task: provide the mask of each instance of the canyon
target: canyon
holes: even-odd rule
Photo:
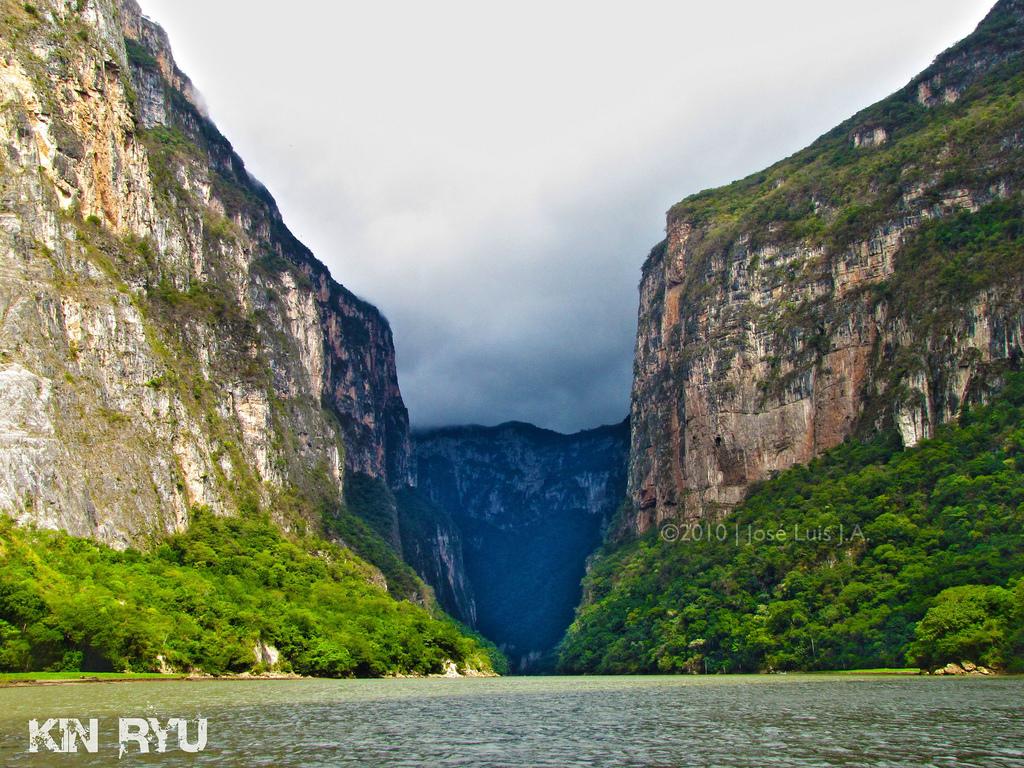
[[[1024,0],[1000,0],[981,26],[895,95],[862,111],[795,155],[741,181],[689,197],[668,212],[666,235],[642,264],[630,415],[624,422],[567,436],[518,422],[412,431],[399,385],[391,327],[379,310],[341,285],[287,227],[273,198],[208,117],[199,94],[175,63],[167,35],[130,0],[4,0],[0,71],[0,250],[0,510],[24,527],[63,531],[116,549],[148,549],[203,516],[268,518],[287,536],[321,535],[359,557],[361,577],[393,597],[450,617],[499,646],[516,672],[552,671],[564,631],[591,603],[580,582],[609,553],[671,524],[720,521],[744,502],[753,489],[846,443],[893,432],[910,449],[971,408],[989,401],[1024,358],[1024,284],[1016,236],[1022,214]]]

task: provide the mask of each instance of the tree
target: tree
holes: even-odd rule
[[[922,668],[935,669],[949,663],[968,661],[996,668],[1005,667],[1009,657],[1009,632],[1014,606],[1013,594],[1004,588],[995,586],[967,585],[946,589],[938,595],[934,604],[916,626],[915,639],[907,653],[908,659]]]

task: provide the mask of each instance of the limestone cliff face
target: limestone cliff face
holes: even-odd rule
[[[0,509],[19,520],[123,545],[186,526],[191,507],[204,504],[219,512],[269,508],[288,526],[311,510],[328,511],[338,506],[346,469],[402,486],[410,480],[409,420],[399,392],[390,327],[378,311],[343,288],[284,225],[277,207],[208,118],[190,81],[176,68],[165,34],[129,0],[36,0],[32,5],[4,0],[0,49],[0,398]]]
[[[624,527],[641,533],[665,518],[719,517],[741,501],[750,485],[794,464],[806,462],[850,436],[893,426],[911,446],[969,404],[983,399],[1008,367],[1018,367],[1024,350],[1024,281],[1013,222],[1020,219],[1022,183],[1024,1],[1003,0],[973,35],[947,52],[902,91],[852,118],[797,155],[745,180],[686,199],[669,212],[666,240],[655,248],[643,266],[634,377],[629,492],[635,511]]]
[[[430,572],[418,566],[419,572],[436,590],[443,605],[501,647],[517,670],[524,671],[541,666],[572,620],[587,559],[600,543],[603,532],[624,499],[628,433],[627,423],[566,436],[518,422],[494,427],[455,427],[415,435],[417,493],[443,514],[432,523],[436,541],[445,545],[431,547],[435,553],[448,552],[447,560]]]
[[[479,619],[474,592],[466,567],[464,552],[465,541],[461,530],[450,511],[433,502],[416,488],[406,487],[397,491],[395,495],[402,557],[433,590],[437,600],[449,614],[471,627],[476,627]]]

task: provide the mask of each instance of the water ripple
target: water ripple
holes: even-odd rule
[[[120,764],[299,767],[356,766],[411,768],[422,766],[518,768],[624,767],[800,768],[822,766],[1023,768],[1024,764],[1024,678],[956,679],[790,676],[782,677],[624,678],[512,678],[489,680],[273,681],[104,684],[0,690],[0,765],[90,766],[116,763],[117,716],[208,717],[209,746],[197,756],[171,751],[161,755],[128,755]],[[27,753],[27,720],[34,717],[100,717],[101,754],[33,755]]]

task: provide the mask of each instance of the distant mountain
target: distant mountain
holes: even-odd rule
[[[437,539],[445,544],[416,557],[407,556],[436,592],[447,609],[500,646],[516,671],[537,671],[552,666],[551,652],[573,617],[586,562],[601,540],[604,531],[624,498],[628,423],[566,435],[515,422],[489,428],[474,426],[439,429],[413,435],[417,485],[415,495],[399,496],[404,531],[413,529],[413,519],[434,521],[420,529],[448,531]]]

